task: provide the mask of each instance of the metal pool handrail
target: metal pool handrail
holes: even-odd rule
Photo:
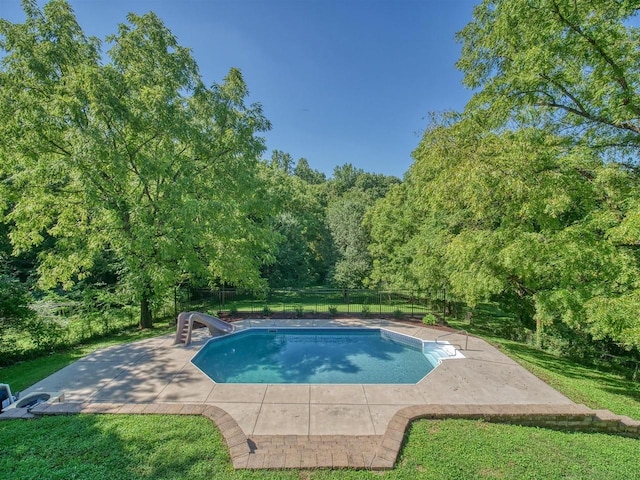
[[[465,345],[464,349],[458,344],[453,344],[451,345],[457,346],[459,350],[467,350],[468,344],[468,339],[469,333],[465,330],[455,330],[455,331],[444,334],[441,335],[436,338],[435,342],[438,344],[440,339],[445,337],[448,336],[456,334],[464,334],[465,336]]]

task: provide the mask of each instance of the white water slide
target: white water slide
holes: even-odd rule
[[[192,333],[194,323],[196,322],[207,327],[212,336],[218,332],[227,333],[231,333],[236,329],[233,325],[214,316],[205,313],[193,311],[182,312],[178,315],[177,322],[177,326],[175,344],[184,343],[185,346],[190,345]]]

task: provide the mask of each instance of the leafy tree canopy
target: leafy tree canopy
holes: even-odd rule
[[[574,146],[564,138],[533,128],[495,133],[478,129],[474,119],[464,118],[448,123],[433,124],[414,153],[415,160],[403,185],[377,204],[368,219],[372,233],[371,251],[374,255],[373,278],[386,278],[391,284],[426,289],[446,286],[454,296],[471,304],[495,298],[521,315],[525,321],[536,320],[539,328],[559,321],[599,338],[611,338],[631,346],[640,344],[637,316],[623,316],[639,306],[636,288],[640,275],[635,249],[621,248],[611,239],[629,208],[628,197],[637,190],[638,178],[620,165],[604,162],[588,148]]]
[[[269,186],[270,198],[276,201],[277,207],[271,221],[274,235],[278,240],[273,263],[262,269],[271,287],[302,287],[322,283],[326,274],[328,257],[331,247],[324,217],[324,208],[320,201],[320,192],[323,186],[318,184],[310,184],[292,171],[293,167],[290,155],[276,150],[270,161],[261,169],[265,181]],[[283,168],[286,163],[289,167]]]
[[[308,160],[304,158],[300,158],[297,163],[294,170],[294,174],[301,179],[310,184],[320,184],[325,183],[327,179],[325,174],[317,170],[312,169],[309,164]]]
[[[466,116],[474,122],[474,128],[484,131],[540,129],[553,143],[566,145],[565,152],[549,156],[559,165],[556,174],[566,184],[551,198],[542,198],[545,212],[567,211],[560,217],[541,218],[536,222],[543,233],[555,221],[560,226],[552,240],[547,233],[542,244],[531,239],[524,241],[507,256],[513,265],[529,263],[529,277],[541,286],[547,278],[547,288],[533,288],[538,320],[562,319],[597,336],[638,345],[638,324],[632,311],[638,307],[637,280],[637,248],[640,237],[640,205],[637,186],[638,147],[640,143],[640,71],[636,57],[640,48],[639,7],[636,1],[543,0],[535,3],[523,0],[485,0],[474,10],[474,20],[457,35],[463,46],[458,66],[465,73],[464,84],[477,90],[466,110]],[[530,162],[538,162],[550,152],[536,140],[525,143],[535,154]],[[531,173],[544,193],[547,175],[536,170]],[[505,200],[500,209],[521,208],[515,198]],[[500,181],[496,186],[505,189]]]
[[[640,71],[636,60],[640,49],[639,8],[637,1],[579,0],[486,0],[474,9],[474,19],[457,35],[463,46],[458,66],[464,73],[464,84],[479,91],[467,107],[472,110],[483,110],[489,113],[489,125],[499,125],[509,121],[520,123],[542,122],[569,135],[574,140],[585,140],[593,147],[609,149],[614,146],[617,155],[631,147],[635,164],[640,130]]]
[[[0,175],[12,195],[4,218],[13,225],[10,237],[16,253],[40,245],[47,236],[55,239],[54,247],[41,252],[39,269],[41,286],[69,285],[91,274],[96,258],[106,251],[116,259],[122,288],[141,303],[141,326],[150,326],[152,305],[171,287],[186,277],[225,281],[252,286],[260,285],[260,266],[271,257],[272,242],[265,220],[269,213],[264,189],[253,168],[264,149],[264,140],[255,134],[270,128],[259,105],[244,105],[248,90],[238,69],[232,69],[222,83],[206,87],[190,54],[152,12],[141,16],[131,14],[107,40],[108,50],[103,54],[99,40],[86,37],[65,0],[51,0],[41,11],[33,0],[22,3],[27,17],[23,25],[0,21],[0,47],[5,53],[0,70],[0,154],[3,160]]]

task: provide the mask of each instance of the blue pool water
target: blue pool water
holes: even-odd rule
[[[257,328],[244,331],[209,341],[193,359],[192,363],[217,383],[350,384],[404,384],[417,383],[438,364],[435,356],[423,354],[421,341],[377,329],[352,329],[280,328],[273,330]],[[398,337],[403,337],[414,341],[412,345]]]

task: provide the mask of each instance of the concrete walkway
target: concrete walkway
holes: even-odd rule
[[[451,413],[470,412],[484,415],[510,409],[516,414],[533,410],[564,415],[585,415],[585,408],[575,404],[482,340],[469,336],[463,359],[446,360],[416,385],[310,385],[216,384],[191,364],[190,360],[209,337],[206,329],[195,330],[191,346],[173,345],[173,336],[165,336],[108,348],[93,353],[32,386],[23,395],[33,391],[65,392],[64,404],[39,405],[34,411],[44,414],[84,412],[205,414],[219,425],[229,445],[233,463],[237,468],[330,467],[366,467],[391,468],[400,447],[404,430],[389,435],[389,426],[411,407],[421,407],[426,412],[439,412],[445,406]],[[235,324],[240,329],[255,326],[358,326],[383,327],[426,340],[434,340],[444,332],[417,324],[377,320],[244,320]],[[456,333],[444,339],[464,347],[467,339]],[[394,444],[391,450],[383,450],[385,440]]]

